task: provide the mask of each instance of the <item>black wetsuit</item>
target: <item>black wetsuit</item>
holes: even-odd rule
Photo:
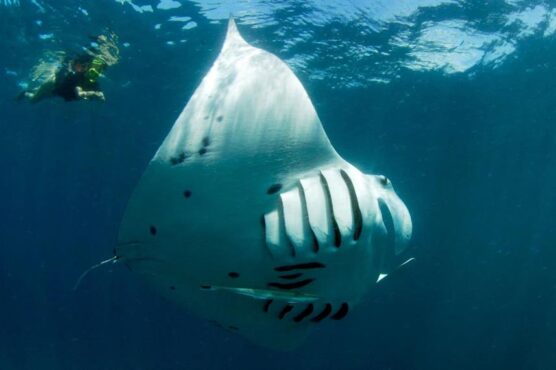
[[[87,91],[99,91],[100,87],[97,81],[91,81],[85,76],[87,67],[82,72],[70,71],[64,68],[58,72],[56,76],[55,85],[53,91],[53,95],[60,96],[66,101],[76,100],[80,98],[77,93],[77,88],[78,86]],[[93,58],[88,55],[79,57],[76,61],[84,65],[89,65]]]

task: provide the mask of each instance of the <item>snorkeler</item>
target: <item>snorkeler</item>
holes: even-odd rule
[[[62,98],[66,101],[83,100],[105,100],[105,96],[101,89],[98,81],[105,69],[117,63],[119,59],[119,50],[117,46],[117,36],[112,33],[93,37],[92,47],[86,48],[84,53],[74,58],[67,58],[64,52],[52,53],[48,55],[56,57],[49,60],[42,60],[35,66],[31,75],[31,81],[36,85],[18,94],[18,100],[24,99],[30,102],[35,103],[44,99],[57,96]]]

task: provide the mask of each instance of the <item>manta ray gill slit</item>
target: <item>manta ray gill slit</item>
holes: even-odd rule
[[[359,205],[359,203],[353,182],[345,170],[341,170],[340,173],[348,188],[351,202],[351,207],[353,214],[354,227],[353,240],[355,241],[359,240],[362,232],[363,226],[363,220],[361,211]]]
[[[334,234],[334,247],[341,248],[342,238],[336,218],[334,212],[333,205],[331,191],[328,185],[328,183],[324,175],[321,172],[320,177],[321,185],[323,188],[327,204],[327,209],[331,211],[329,217],[331,221]]]

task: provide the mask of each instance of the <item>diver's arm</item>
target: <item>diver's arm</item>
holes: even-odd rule
[[[76,86],[76,91],[77,95],[80,99],[87,100],[91,99],[92,100],[98,100],[105,101],[105,97],[102,91],[90,90],[85,90],[79,86]]]

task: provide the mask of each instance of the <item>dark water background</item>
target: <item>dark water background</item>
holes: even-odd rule
[[[141,173],[217,54],[225,32],[225,22],[212,22],[198,2],[183,2],[175,15],[189,15],[198,26],[186,31],[164,27],[172,11],[136,12],[130,5],[109,1],[45,1],[36,3],[21,0],[19,5],[0,5],[0,340],[0,369],[430,369],[556,369],[556,38],[543,32],[549,28],[549,14],[531,34],[519,36],[524,27],[506,22],[506,15],[540,6],[550,12],[550,3],[528,1],[459,2],[422,8],[405,17],[411,26],[362,10],[355,19],[321,15],[312,24],[309,3],[291,1],[259,18],[249,18],[249,5],[238,18],[242,34],[249,41],[289,60],[309,92],[328,134],[340,154],[363,170],[387,174],[411,212],[414,224],[412,251],[418,262],[381,284],[345,321],[317,329],[303,348],[286,354],[262,349],[184,312],[145,287],[138,278],[119,265],[92,272],[75,293],[71,290],[79,274],[92,264],[111,256],[124,206]],[[106,103],[66,103],[55,99],[31,106],[12,101],[26,73],[45,49],[75,49],[107,25],[131,46],[122,49],[122,61],[101,81],[108,99]],[[406,67],[417,41],[401,48],[392,46],[393,37],[406,31],[416,37],[431,23],[460,18],[483,32],[500,32],[515,48],[497,64],[477,63],[461,72],[443,68],[417,69]],[[387,53],[361,58],[349,53],[349,43],[326,53],[321,43],[334,38],[374,46]],[[313,29],[311,37],[289,49],[283,48],[288,37]],[[316,56],[296,66],[295,55]],[[40,40],[38,34],[53,33],[52,39]],[[159,33],[152,25],[166,21]],[[373,82],[376,75],[389,81]],[[87,17],[77,6],[87,8]]]

